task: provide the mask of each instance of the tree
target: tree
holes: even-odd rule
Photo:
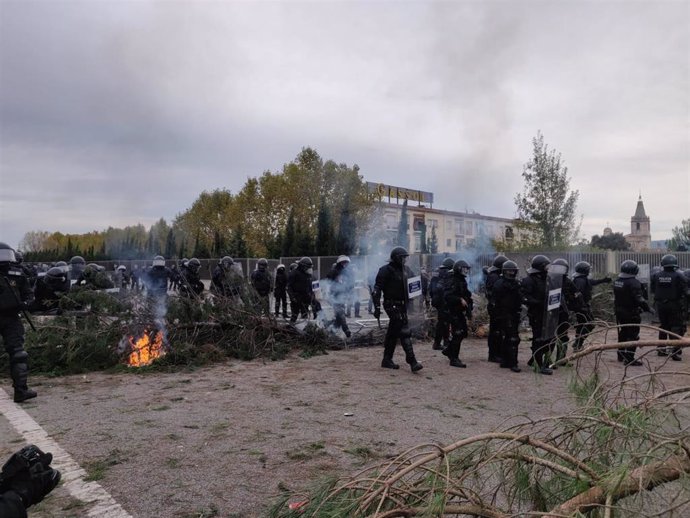
[[[408,226],[407,203],[407,199],[405,199],[402,206],[400,221],[398,227],[396,241],[396,246],[401,246],[407,249],[409,245],[408,232]]]
[[[294,246],[296,234],[295,221],[294,211],[291,210],[289,214],[285,229],[285,235],[282,248],[282,256],[289,257],[293,257],[297,254],[293,254],[294,250]]]
[[[674,251],[686,251],[690,250],[690,218],[688,219],[682,220],[681,225],[672,229],[672,238],[667,241],[668,249]]]
[[[603,249],[624,251],[630,249],[630,244],[625,239],[624,235],[619,232],[601,236],[597,235],[592,236],[590,243],[592,247]]]
[[[333,231],[332,220],[329,206],[326,203],[325,198],[322,198],[322,203],[319,210],[317,226],[317,230],[316,249],[317,255],[324,256],[334,254]]]
[[[533,158],[524,165],[522,175],[525,182],[523,193],[516,194],[515,201],[519,221],[525,222],[529,229],[535,236],[541,246],[552,249],[556,247],[567,246],[576,239],[579,229],[575,222],[575,212],[579,191],[569,191],[568,169],[561,162],[561,154],[547,148],[542,134],[539,132],[533,140]]]
[[[175,237],[174,232],[172,228],[170,228],[166,237],[165,250],[165,257],[169,259],[175,256],[177,246]]]
[[[341,210],[341,213],[339,229],[336,241],[336,253],[341,254],[350,255],[354,253],[356,245],[356,232],[357,224],[356,220],[353,216],[350,204],[350,198],[347,194]]]
[[[438,240],[436,232],[436,227],[432,226],[431,236],[428,240],[427,244],[427,248],[429,253],[434,254],[438,253]]]

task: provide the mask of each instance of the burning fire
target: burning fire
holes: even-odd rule
[[[127,364],[132,367],[138,367],[150,365],[155,359],[164,355],[163,344],[163,335],[161,331],[157,331],[152,342],[148,331],[144,331],[142,336],[135,340],[133,336],[128,336],[129,344],[131,348],[131,352],[127,360]]]

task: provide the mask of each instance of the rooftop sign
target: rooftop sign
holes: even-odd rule
[[[405,200],[416,201],[420,203],[424,203],[433,204],[433,194],[434,193],[405,188],[392,186],[380,183],[367,182],[367,186],[368,192],[375,194],[381,200],[385,197],[387,197],[389,202],[392,197],[400,200]]]

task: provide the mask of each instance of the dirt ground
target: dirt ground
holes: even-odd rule
[[[486,361],[486,340],[470,339],[464,342],[461,357],[468,365],[467,369],[450,368],[445,357],[431,349],[431,343],[417,342],[414,348],[425,369],[413,375],[404,363],[400,347],[395,355],[402,368],[396,372],[379,368],[382,347],[348,349],[306,359],[295,356],[279,362],[232,362],[194,370],[171,373],[92,374],[57,378],[31,378],[31,383],[39,392],[38,398],[21,406],[133,517],[260,517],[281,487],[302,488],[329,474],[352,475],[366,463],[398,453],[411,446],[430,442],[445,443],[499,427],[508,417],[524,414],[535,417],[564,413],[574,405],[567,386],[574,368],[562,368],[547,377],[526,370],[515,374]],[[31,517],[86,517],[90,506],[74,499],[60,486],[30,514]],[[17,449],[24,441],[0,415],[1,459]],[[604,362],[614,376],[624,372],[612,351]],[[520,345],[523,368],[529,344]],[[687,357],[673,368],[690,369]],[[2,387],[9,393],[7,378]],[[650,356],[652,363],[662,359]]]

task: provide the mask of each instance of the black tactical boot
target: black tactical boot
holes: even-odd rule
[[[521,370],[520,368],[516,366],[513,366],[509,368],[512,372],[517,373],[521,372]]]
[[[440,342],[437,342],[435,341],[432,346],[432,350],[443,350],[443,347]]]
[[[412,373],[417,372],[423,369],[423,365],[415,360],[414,363],[410,364],[411,369]]]
[[[382,368],[393,369],[399,369],[399,365],[394,363],[392,359],[384,358],[382,361],[381,366]]]
[[[15,388],[14,395],[14,402],[18,403],[37,397],[37,392],[33,390],[26,388],[25,389]]]
[[[466,368],[466,364],[463,363],[460,359],[456,358],[452,359],[451,359],[449,363],[450,366],[462,368]]]

